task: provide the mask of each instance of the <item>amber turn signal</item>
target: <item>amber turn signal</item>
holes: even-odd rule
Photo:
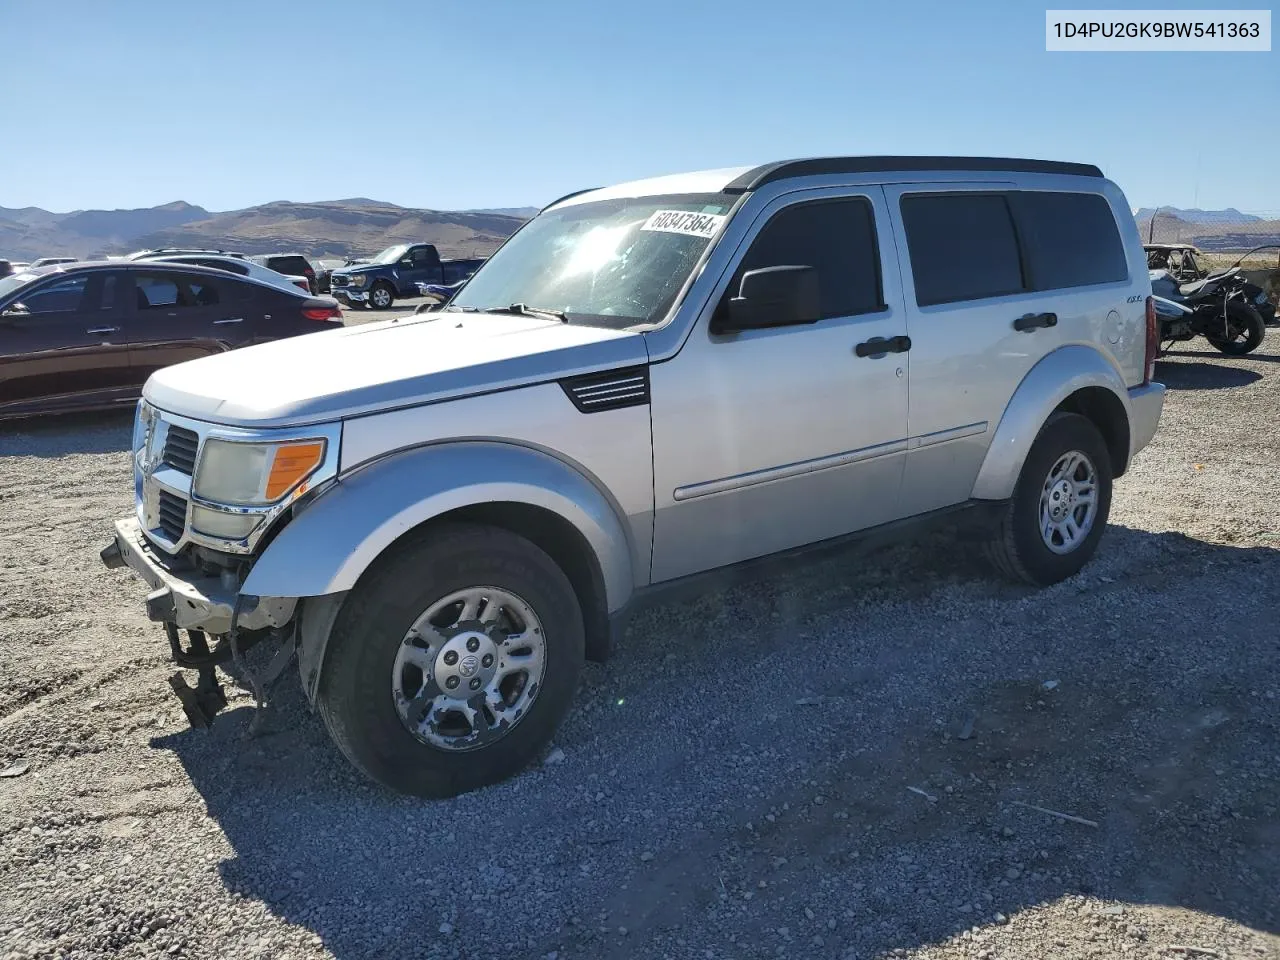
[[[276,449],[266,484],[265,493],[267,501],[274,501],[289,491],[318,468],[323,460],[325,445],[324,440],[310,440],[279,445]]]

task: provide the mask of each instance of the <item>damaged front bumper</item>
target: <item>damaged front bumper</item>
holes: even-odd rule
[[[114,540],[99,554],[107,568],[129,567],[153,588],[145,602],[148,617],[164,626],[175,664],[199,672],[197,686],[190,686],[179,671],[170,676],[169,683],[193,727],[207,727],[228,703],[216,676],[216,668],[258,641],[291,622],[298,600],[290,598],[262,598],[240,594],[234,575],[208,576],[159,552],[146,540],[136,517],[116,521]],[[266,672],[269,679],[277,677],[295,653],[292,634]],[[183,649],[178,631],[186,630],[189,644]],[[216,638],[216,644],[211,648],[209,638]]]
[[[136,518],[130,517],[116,521],[113,541],[99,554],[107,567],[128,566],[153,589],[146,599],[147,616],[153,621],[172,625],[176,628],[203,632],[215,636],[231,633],[233,625],[239,630],[251,631],[286,626],[293,617],[297,602],[296,598],[261,598],[240,594],[238,585],[230,573],[220,576],[207,576],[192,568],[180,569],[175,562],[157,551],[146,539]]]

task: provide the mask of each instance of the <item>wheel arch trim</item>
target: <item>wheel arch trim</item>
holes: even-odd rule
[[[469,507],[495,503],[521,504],[549,511],[575,527],[592,552],[602,578],[608,612],[623,608],[634,589],[630,541],[627,526],[607,497],[582,473],[551,455],[515,444],[477,441],[427,445],[394,454],[347,474],[296,516],[268,546],[247,577],[241,591],[249,595],[279,597],[317,597],[351,590],[365,570],[403,535],[434,518]]]
[[[1019,384],[1002,415],[974,484],[972,495],[973,499],[1000,500],[1011,497],[1032,444],[1049,417],[1081,391],[1101,389],[1113,396],[1123,412],[1124,460],[1112,466],[1116,476],[1124,472],[1132,452],[1131,422],[1132,418],[1128,389],[1114,365],[1095,349],[1081,345],[1068,345],[1053,351],[1036,363]]]

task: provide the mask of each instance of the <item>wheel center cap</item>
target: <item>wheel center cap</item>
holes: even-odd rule
[[[467,700],[491,683],[496,673],[499,661],[497,648],[492,639],[482,630],[466,629],[451,637],[438,651],[432,669],[434,680],[443,694],[459,700]]]
[[[1064,478],[1055,484],[1050,493],[1050,513],[1055,520],[1060,520],[1072,509],[1076,501],[1076,494],[1074,486],[1070,481]]]

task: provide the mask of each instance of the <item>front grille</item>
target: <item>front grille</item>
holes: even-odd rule
[[[182,538],[186,522],[187,501],[181,497],[163,489],[158,491],[158,527],[170,541],[175,543]]]
[[[641,366],[587,375],[561,381],[562,388],[580,412],[591,413],[638,405],[646,405],[649,401],[649,388],[648,367]]]
[[[169,424],[162,457],[162,462],[188,475],[193,475],[199,444],[199,436],[193,431],[171,424]]]
[[[347,276],[337,275],[333,275],[330,279],[331,286],[340,287],[347,286],[349,283],[349,279]]]

